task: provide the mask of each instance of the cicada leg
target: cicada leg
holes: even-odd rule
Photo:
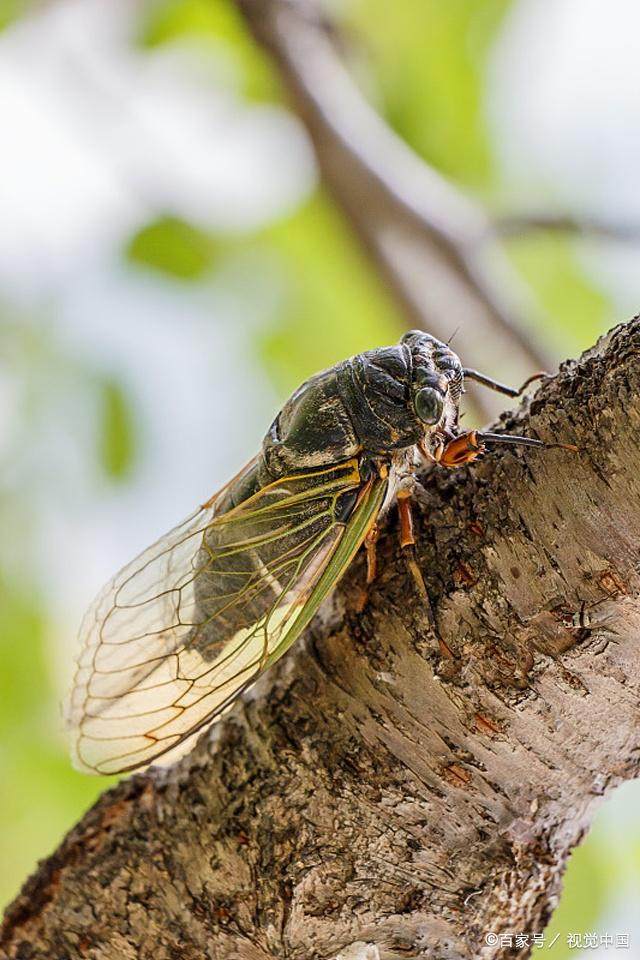
[[[362,542],[366,557],[366,584],[359,592],[355,602],[355,608],[358,612],[362,612],[368,603],[368,589],[370,585],[376,578],[378,569],[377,548],[377,542],[379,538],[379,524],[374,520]],[[387,463],[364,462],[361,466],[361,475],[371,474],[372,470],[377,473],[380,478],[384,479],[388,478],[389,468]],[[364,492],[372,483],[371,477],[365,484],[358,496],[358,501]]]
[[[416,543],[414,529],[413,516],[411,506],[411,491],[405,487],[401,487],[397,494],[397,499],[400,523],[399,538],[401,547],[405,550],[412,548]],[[367,568],[366,579],[367,586],[371,584],[376,578],[378,571],[377,544],[379,537],[379,526],[375,523],[371,528],[364,541]],[[410,559],[409,564],[414,568],[412,571],[414,578],[420,586],[421,593],[426,593],[420,572],[414,559]]]
[[[430,628],[437,641],[442,655],[449,658],[453,658],[453,653],[440,635],[437,625],[434,612],[422,573],[417,561],[415,547],[416,541],[411,500],[411,490],[405,487],[399,490],[397,494],[399,517],[399,533],[400,545],[406,555],[406,563],[417,591],[424,605]]]
[[[397,497],[400,526],[400,544],[402,548],[412,546],[416,543],[414,532],[413,515],[411,505],[411,494],[408,489],[404,488],[398,491]]]
[[[354,606],[356,612],[360,613],[366,608],[369,597],[369,588],[377,576],[378,569],[377,548],[377,542],[379,538],[379,528],[377,523],[373,523],[363,542],[366,559],[366,582],[357,592],[355,599]]]
[[[366,554],[366,563],[367,567],[366,578],[367,585],[369,585],[375,580],[377,573],[377,542],[379,538],[379,529],[377,523],[374,523],[365,538],[364,542]]]
[[[425,584],[415,556],[415,546],[416,542],[411,501],[411,491],[405,487],[401,487],[397,494],[399,521],[399,536],[400,546],[406,554],[407,564],[419,594],[425,602],[429,602]]]

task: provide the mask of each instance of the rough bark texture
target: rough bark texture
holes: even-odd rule
[[[214,733],[202,737],[193,754],[171,769],[137,775],[107,792],[28,883],[8,912],[0,943],[3,958],[88,958],[103,960],[335,958],[499,957],[511,953],[485,942],[486,932],[541,932],[557,901],[568,853],[584,834],[598,801],[616,784],[637,774],[640,765],[639,686],[640,407],[640,321],[636,318],[538,390],[532,402],[504,426],[581,445],[580,457],[560,450],[496,453],[457,473],[431,472],[421,496],[419,561],[434,602],[442,642],[436,642],[397,543],[393,515],[380,544],[382,572],[360,611],[364,566],[357,560],[326,616]]]

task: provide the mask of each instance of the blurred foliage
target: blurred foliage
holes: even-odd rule
[[[277,96],[279,86],[275,72],[266,58],[249,37],[241,17],[232,0],[157,0],[146,5],[142,19],[139,40],[143,47],[152,48],[164,43],[180,40],[193,40],[209,45],[214,54],[233,60],[241,78],[241,91],[247,99],[256,100],[272,99]]]
[[[81,460],[98,466],[98,476],[120,483],[129,477],[138,445],[131,402],[119,378],[99,372],[68,356],[53,328],[36,317],[22,315],[9,318],[0,314],[0,384],[11,384],[8,394],[12,414],[0,448],[0,615],[0,819],[0,862],[12,868],[0,870],[0,902],[10,900],[39,857],[46,855],[109,781],[97,781],[73,771],[62,735],[61,708],[53,680],[55,663],[51,642],[53,621],[37,577],[28,571],[37,565],[36,504],[44,482],[49,500],[65,494],[70,473],[65,460],[70,448],[58,442],[61,427],[72,439]],[[47,469],[42,475],[33,469],[35,449],[39,444],[46,451]],[[69,411],[78,411],[78,419],[69,416]]]
[[[25,12],[31,4],[31,0],[0,0],[0,30],[4,29]]]
[[[4,825],[0,835],[0,903],[15,895],[23,878],[32,870],[36,860],[52,850],[69,827],[109,782],[98,782],[73,771],[65,750],[55,735],[60,726],[57,699],[51,684],[51,665],[46,654],[47,613],[39,602],[36,585],[14,584],[6,579],[0,580],[0,660],[4,666],[0,673],[0,762],[2,786],[0,790],[0,822]]]
[[[227,258],[250,251],[262,256],[285,280],[285,291],[275,322],[255,339],[255,344],[275,381],[280,394],[288,394],[306,377],[357,351],[396,340],[405,326],[383,282],[372,271],[361,247],[324,191],[319,191],[290,216],[249,237],[215,236],[169,215],[145,226],[132,237],[125,253],[130,262],[162,273],[168,278],[187,280],[203,279],[215,268],[222,253]]]
[[[283,293],[272,320],[253,339],[281,394],[291,391],[305,376],[359,350],[396,340],[403,323],[381,281],[372,272],[362,251],[326,195],[320,190],[294,212],[253,235],[220,237],[169,214],[155,219],[130,237],[123,252],[132,266],[162,274],[168,282],[209,284],[225,260],[246,248],[257,252],[281,274]],[[488,200],[500,196],[500,176],[484,112],[484,75],[493,40],[511,3],[507,0],[399,0],[391,6],[382,0],[352,0],[337,7],[346,39],[345,50],[364,89],[403,138],[440,171]],[[47,853],[105,783],[74,773],[61,743],[50,732],[59,728],[47,641],[52,619],[35,583],[4,576],[0,581],[0,772],[1,862],[12,866],[0,874],[0,897],[8,898],[39,857]],[[118,371],[83,370],[65,360],[45,336],[30,336],[31,324],[22,331],[4,329],[12,350],[0,357],[24,387],[14,415],[21,439],[42,432],[43,415],[62,380],[73,391],[73,406],[96,411],[91,442],[80,444],[82,458],[103,476],[126,485],[143,450],[135,409]],[[276,72],[249,36],[232,0],[153,0],[142,5],[136,42],[141,57],[166,44],[188,41],[230,66],[240,92],[246,99],[266,101],[282,97]],[[582,270],[570,240],[540,234],[510,241],[509,254],[544,309],[544,332],[567,355],[591,342],[609,320],[609,304]],[[608,904],[610,889],[621,882],[620,863],[597,826],[591,841],[574,852],[566,878],[565,893],[548,935],[592,929]],[[1,513],[10,512],[20,493],[18,487],[0,483]],[[21,0],[6,0],[0,7],[0,26],[5,24],[22,10]],[[562,940],[553,950],[554,957],[564,957]]]
[[[555,234],[532,234],[510,241],[509,248],[512,261],[534,292],[543,311],[541,318],[545,334],[560,354],[568,356],[576,354],[590,346],[611,321],[612,311],[610,302],[581,269],[574,240]]]
[[[348,21],[354,36],[354,42],[369,54],[369,62],[382,111],[390,124],[418,153],[444,173],[473,187],[486,187],[491,181],[493,166],[483,107],[483,79],[486,60],[501,20],[510,6],[509,0],[450,0],[443,4],[440,0],[395,0],[392,13],[386,0],[355,0],[349,7]]]
[[[136,264],[162,272],[172,277],[184,280],[194,280],[203,277],[214,265],[217,253],[217,244],[210,234],[176,217],[164,216],[147,225],[132,237],[126,249],[126,254],[129,260]]]
[[[16,470],[20,470],[16,447],[23,447],[24,435],[41,441],[52,427],[57,408],[86,459],[91,458],[94,450],[101,475],[114,482],[127,479],[135,465],[136,449],[139,440],[132,401],[124,384],[116,372],[97,369],[78,358],[71,358],[56,336],[54,327],[38,318],[23,316],[10,319],[0,315],[0,373],[12,378],[17,387],[15,399],[15,414],[0,454],[0,467],[10,463],[15,485]],[[90,408],[94,414],[90,419],[90,438],[84,436],[84,422],[69,423],[66,408]],[[4,496],[21,490],[19,483]],[[58,476],[63,476],[63,463],[59,463]],[[0,481],[0,495],[4,492]]]
[[[396,341],[404,328],[402,319],[397,313],[384,286],[371,270],[358,243],[324,192],[320,192],[292,216],[264,233],[262,239],[276,250],[289,280],[285,300],[274,327],[266,332],[262,339],[263,357],[282,392],[289,393],[306,377],[358,351]]]
[[[346,22],[351,32],[353,45],[365,58],[369,83],[378,107],[395,130],[430,164],[465,187],[481,195],[488,204],[500,191],[500,179],[485,113],[484,75],[493,44],[505,16],[513,5],[511,0],[451,0],[445,4],[435,0],[396,0],[392,17],[384,0],[354,0],[348,7]],[[602,292],[587,278],[578,261],[575,239],[539,233],[512,241],[508,247],[512,261],[529,285],[541,309],[538,317],[546,335],[561,355],[569,355],[587,347],[612,320],[612,306]]]
[[[442,172],[488,198],[501,192],[484,107],[484,74],[494,38],[512,4],[509,0],[453,0],[445,5],[435,0],[397,0],[391,17],[383,0],[353,0],[338,10],[357,74],[390,124],[418,153]],[[263,355],[280,394],[287,392],[311,372],[357,350],[394,339],[403,322],[382,283],[374,276],[357,244],[328,199],[321,193],[303,208],[262,235],[281,258],[289,286],[275,327],[262,337]],[[510,242],[511,260],[527,282],[540,308],[538,319],[558,351],[565,356],[586,347],[611,319],[611,304],[581,270],[572,239],[540,234]],[[225,0],[163,0],[150,6],[141,36],[148,46],[192,36],[204,37],[232,52],[244,79],[241,85],[246,95],[274,97],[279,89],[274,72],[245,30],[234,4]],[[130,257],[186,279],[205,276],[223,239],[203,236],[202,231],[169,217],[147,227],[131,241]],[[265,83],[255,84],[255,69]]]
[[[135,456],[135,432],[131,405],[121,384],[112,378],[104,378],[100,384],[100,413],[98,419],[99,460],[106,475],[112,479],[120,481],[126,479],[133,467]]]

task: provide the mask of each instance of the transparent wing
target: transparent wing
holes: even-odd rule
[[[235,488],[251,479],[252,464],[225,490],[119,572],[97,597],[81,624],[81,651],[69,706],[69,720],[73,731],[74,761],[79,768],[94,773],[116,773],[142,767],[179,746],[218,716],[295,641],[351,561],[377,514],[386,490],[386,480],[362,481],[356,459],[327,469],[281,479],[255,492],[237,506],[232,506]]]

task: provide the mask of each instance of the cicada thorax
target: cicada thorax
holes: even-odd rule
[[[300,603],[304,594],[300,579],[311,582],[316,568],[333,548],[353,510],[363,481],[357,460],[270,480],[260,457],[247,473],[227,489],[216,508],[216,519],[203,534],[202,544],[197,554],[194,584],[196,618],[190,643],[208,661],[215,659],[228,642],[255,624],[264,624],[276,602],[280,608],[286,606],[286,594],[295,586]]]
[[[342,363],[309,379],[290,397],[272,423],[262,443],[263,472],[272,479],[311,469],[338,464],[360,455],[362,446],[354,425],[349,406],[345,401],[343,383],[347,373],[347,364]]]
[[[411,331],[397,345],[363,352],[309,379],[291,396],[273,422],[263,442],[262,455],[264,470],[269,477],[275,478],[305,470],[340,463],[354,457],[380,458],[417,445],[435,427],[452,428],[457,421],[457,409],[462,387],[462,369],[460,361],[447,345],[419,331]],[[422,420],[416,398],[426,390],[436,390],[442,398],[442,415],[436,420]]]

